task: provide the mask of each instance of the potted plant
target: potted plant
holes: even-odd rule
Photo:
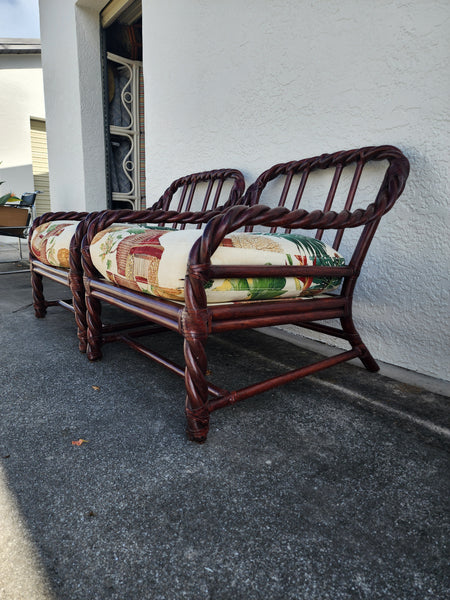
[[[7,202],[20,202],[20,198],[16,197],[11,191],[10,193],[5,194],[0,197],[0,227],[7,227],[5,228],[17,227],[22,228],[27,225],[29,218],[29,211],[15,206],[7,206]],[[1,186],[6,181],[0,181]],[[16,235],[15,233],[11,233],[12,235]]]
[[[12,192],[8,192],[10,193],[5,194],[0,197],[0,206],[4,206],[7,202],[11,202],[11,201],[15,202],[20,201],[20,198],[16,197]],[[4,179],[3,181],[0,181],[0,186],[5,183]]]

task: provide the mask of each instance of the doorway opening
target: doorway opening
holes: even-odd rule
[[[145,190],[145,141],[144,118],[144,87],[142,61],[142,11],[141,0],[112,0],[103,10],[101,14],[103,53],[103,85],[106,152],[106,171],[109,208],[139,210],[146,207]]]

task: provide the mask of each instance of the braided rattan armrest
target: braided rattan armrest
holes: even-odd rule
[[[61,220],[69,220],[80,221],[86,218],[89,214],[88,212],[68,211],[61,211],[59,212],[48,212],[34,219],[32,224],[30,228],[30,238],[37,227],[45,223]]]
[[[96,234],[101,231],[115,224],[142,224],[151,223],[156,225],[179,224],[187,224],[202,225],[208,223],[212,218],[221,214],[224,209],[217,208],[205,211],[187,211],[181,212],[174,210],[167,210],[150,208],[145,210],[138,211],[126,210],[107,210],[100,213],[90,221],[86,229],[84,237],[80,244],[84,267],[90,275],[95,272],[89,254],[89,246]]]

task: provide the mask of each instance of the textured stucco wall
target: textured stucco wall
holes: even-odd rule
[[[356,293],[355,320],[374,355],[383,361],[435,377],[449,379],[448,261],[449,257],[449,175],[448,154],[450,78],[448,64],[450,49],[448,30],[450,6],[447,0],[312,1],[302,0],[208,2],[204,0],[144,0],[144,70],[146,93],[147,174],[149,197],[157,197],[171,179],[187,172],[225,166],[239,167],[250,181],[273,163],[351,147],[387,143],[399,146],[411,160],[411,175],[403,197],[381,225]]]
[[[32,168],[31,138],[30,131],[30,116],[45,118],[43,80],[40,54],[30,55],[0,54],[0,181],[6,181],[0,188],[0,196],[8,192],[13,192],[18,196],[28,191],[33,191],[34,187]]]

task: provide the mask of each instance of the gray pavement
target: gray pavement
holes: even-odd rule
[[[108,345],[102,362],[92,364],[78,352],[73,316],[59,308],[50,308],[44,320],[34,319],[28,274],[0,275],[0,354],[2,367],[0,378],[0,599],[235,600],[339,600],[343,599],[392,600],[443,600],[450,597],[448,570],[448,460],[450,423],[447,398],[346,364],[214,413],[207,443],[201,446],[188,442],[184,436],[183,381],[124,346]],[[213,375],[220,383],[230,377],[239,385],[310,359],[309,352],[251,330],[214,338],[209,345]],[[150,342],[176,357],[181,355],[181,339],[170,334],[157,336]],[[52,283],[46,286],[51,297],[60,288]],[[77,447],[71,443],[78,439],[88,440]]]

